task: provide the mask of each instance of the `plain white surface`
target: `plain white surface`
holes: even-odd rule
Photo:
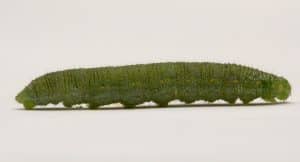
[[[0,122],[0,161],[15,162],[48,162],[59,161],[76,162],[87,161],[94,162],[103,161],[114,162],[123,161],[138,162],[142,161],[147,162],[159,161],[166,162],[186,161],[233,162],[300,162],[300,113],[298,100],[300,87],[299,62],[300,44],[300,2],[296,0],[226,0],[199,1],[195,0],[154,0],[150,1],[126,0],[97,1],[93,0],[12,0],[6,1],[0,0],[0,70],[1,76],[0,93],[1,97]],[[35,77],[48,72],[70,68],[157,62],[165,61],[206,61],[239,63],[251,66],[289,78],[293,88],[293,93],[289,104],[260,106],[246,106],[222,107],[206,106],[157,109],[114,110],[48,111],[23,111],[21,106],[15,102],[14,96]]]

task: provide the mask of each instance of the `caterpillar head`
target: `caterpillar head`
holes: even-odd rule
[[[35,105],[35,103],[33,99],[34,99],[34,93],[31,86],[28,86],[24,88],[15,98],[19,103],[23,104],[26,109],[32,109]]]
[[[275,95],[276,97],[277,98],[281,100],[285,100],[290,96],[291,92],[291,86],[288,81],[288,80],[284,79],[286,78],[281,77],[278,80],[274,81],[273,85],[272,83],[272,91]]]

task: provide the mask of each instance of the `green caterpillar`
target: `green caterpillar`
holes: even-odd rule
[[[65,107],[72,107],[72,105],[86,103],[92,109],[96,108],[100,106],[115,103],[121,103],[127,108],[131,108],[148,101],[153,101],[163,107],[168,106],[168,102],[178,99],[188,104],[198,100],[203,100],[211,102],[221,99],[233,105],[239,97],[245,105],[253,100],[260,97],[268,102],[276,102],[276,98],[280,100],[286,100],[290,95],[291,91],[291,87],[288,81],[284,78],[252,68],[240,65],[232,64],[209,63],[205,62],[202,63],[172,62],[167,63],[159,63],[132,65],[113,67],[106,67],[82,69],[74,69],[55,72],[46,74],[34,80],[27,86],[16,96],[16,100],[24,105],[25,109],[32,109],[37,105],[57,104],[62,102]]]

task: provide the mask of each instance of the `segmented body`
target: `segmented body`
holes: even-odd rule
[[[275,102],[275,98],[286,99],[290,93],[290,86],[284,78],[249,67],[233,64],[205,63],[193,63],[178,62],[174,63],[160,63],[133,65],[114,67],[106,67],[83,69],[77,69],[54,72],[45,75],[34,80],[17,96],[17,100],[22,103],[28,108],[32,108],[36,105],[46,105],[51,102],[55,104],[62,102],[66,107],[70,107],[75,104],[88,103],[90,108],[96,108],[99,106],[115,103],[121,103],[126,107],[133,107],[147,101],[153,101],[161,106],[167,106],[170,100],[178,99],[187,103],[191,103],[197,100],[203,100],[211,102],[222,99],[232,104],[239,98],[245,103],[248,103],[256,98],[261,97],[267,101]],[[284,97],[282,93],[286,93]]]

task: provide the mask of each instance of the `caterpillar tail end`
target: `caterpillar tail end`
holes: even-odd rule
[[[33,101],[29,100],[26,94],[26,90],[25,89],[19,93],[15,98],[18,103],[23,104],[25,109],[30,110],[34,108],[35,107],[35,103]]]

